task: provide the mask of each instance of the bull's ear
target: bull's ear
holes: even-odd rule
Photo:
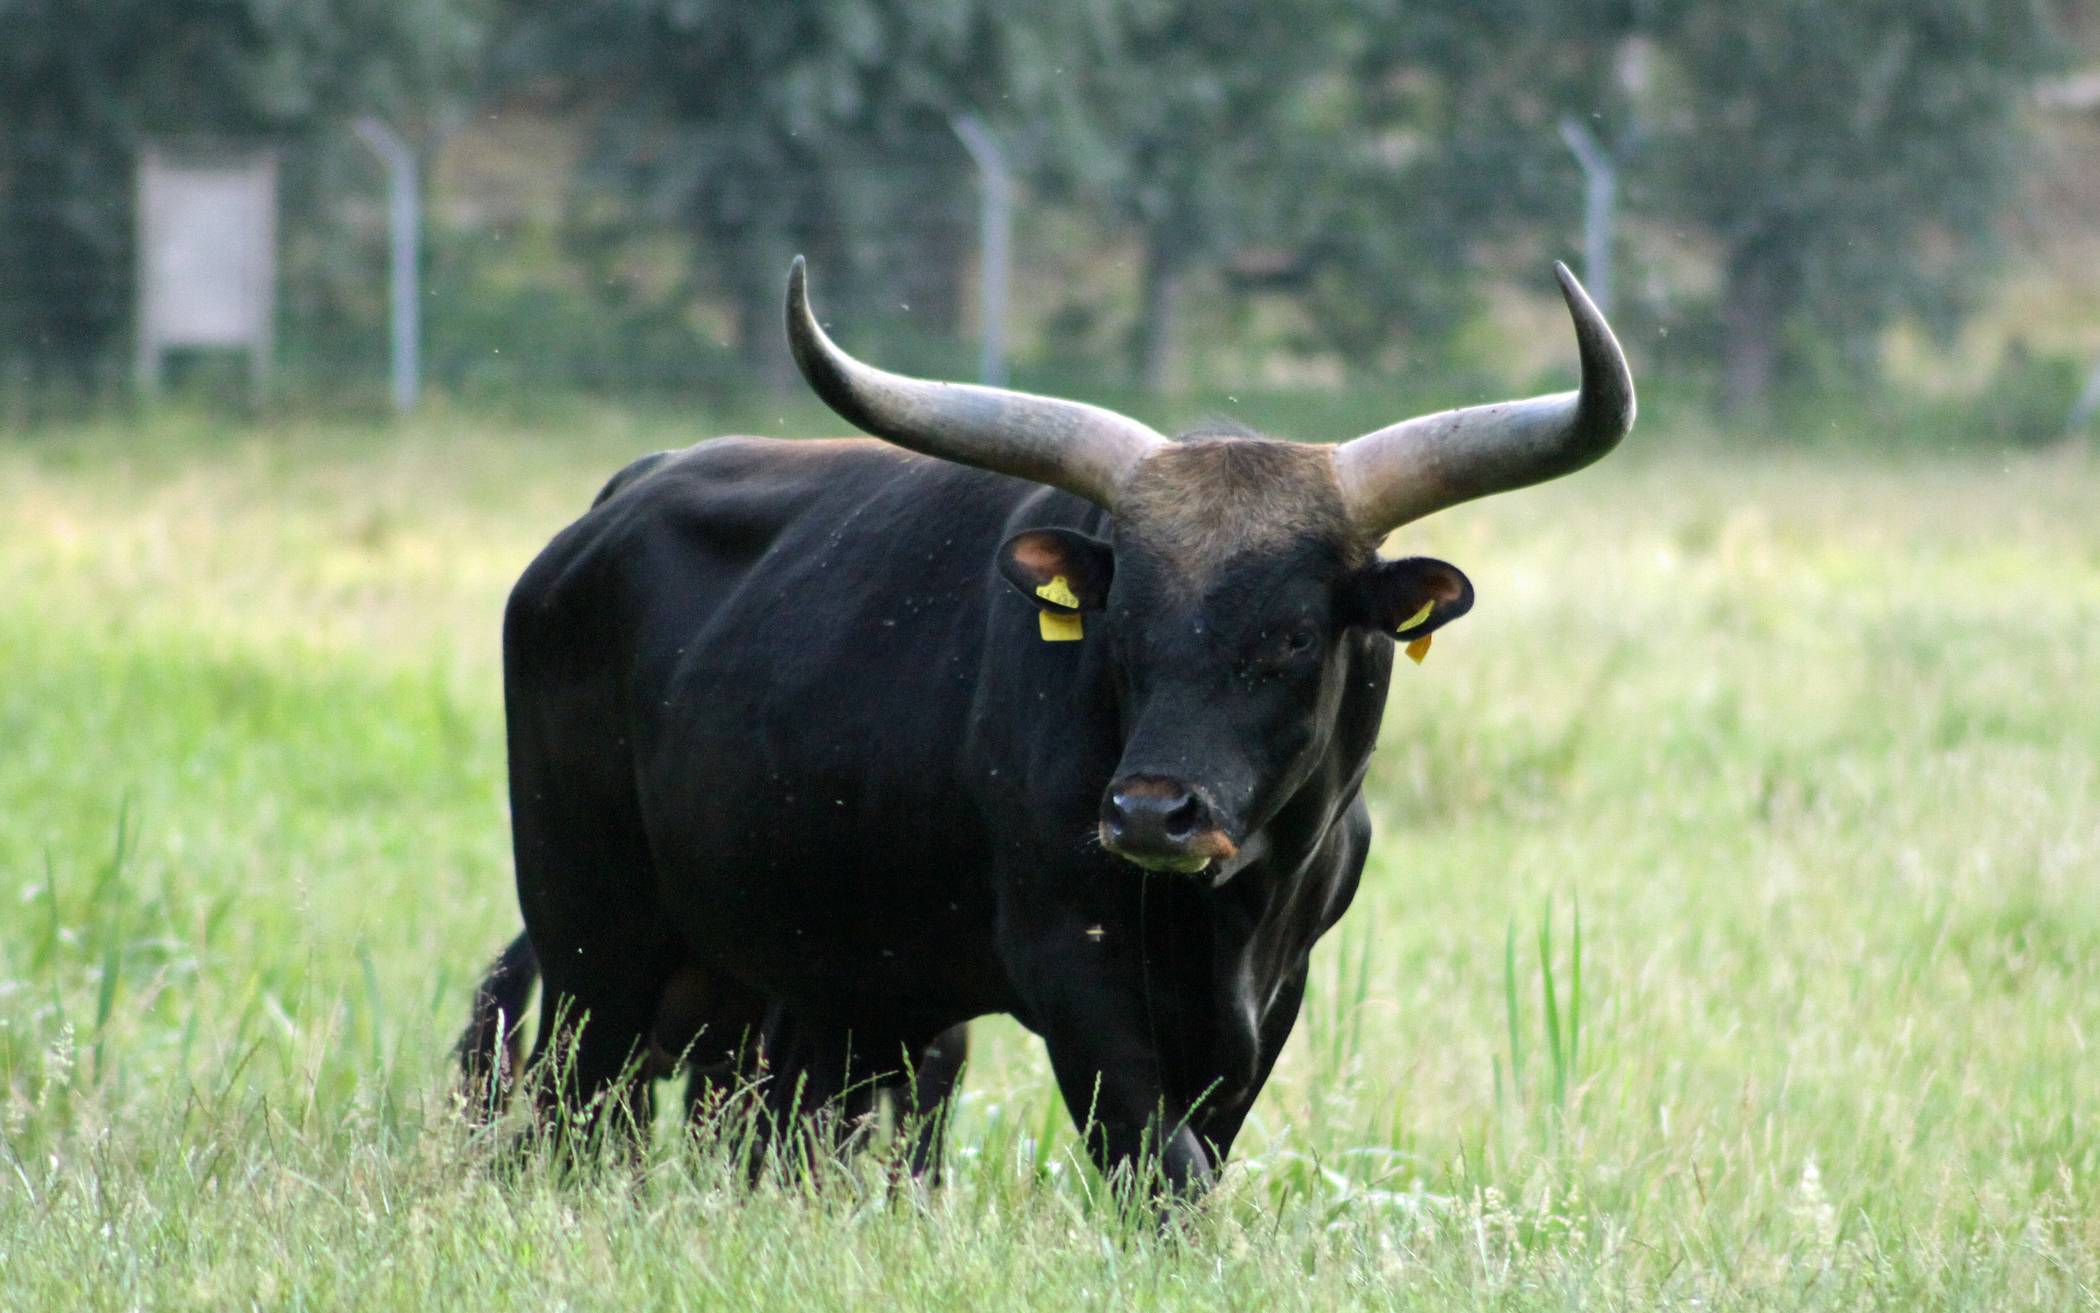
[[[1001,572],[1012,585],[1040,607],[1065,612],[1095,611],[1105,606],[1114,567],[1113,551],[1108,543],[1076,531],[1061,529],[1031,529],[1012,536],[1000,547],[998,563]]]
[[[1378,629],[1405,642],[1419,639],[1466,613],[1473,605],[1474,591],[1469,579],[1453,565],[1432,558],[1416,557],[1389,561],[1377,561],[1361,569],[1354,578],[1349,605],[1350,623]]]

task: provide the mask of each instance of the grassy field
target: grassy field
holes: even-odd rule
[[[496,670],[498,608],[515,571],[622,460],[707,430],[588,414],[561,432],[442,417],[402,430],[297,423],[226,431],[178,417],[41,432],[0,444],[0,1308],[558,1308],[1993,1308],[2092,1306],[2100,1272],[2100,622],[2100,462],[2081,452],[1900,462],[1704,441],[1652,425],[1623,457],[1556,487],[1446,514],[1395,543],[1459,562],[1480,588],[1478,609],[1398,678],[1371,787],[1380,830],[1363,897],[1318,958],[1308,1011],[1216,1197],[1177,1232],[1124,1223],[1097,1198],[1034,1041],[1005,1021],[982,1022],[945,1191],[886,1190],[873,1166],[747,1193],[706,1149],[666,1144],[637,1178],[493,1180],[451,1116],[446,1055],[479,965],[513,931]]]

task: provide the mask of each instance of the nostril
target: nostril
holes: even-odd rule
[[[1106,801],[1102,813],[1101,822],[1105,839],[1111,843],[1121,842],[1127,835],[1131,813],[1128,800],[1122,794],[1112,794]]]
[[[1163,817],[1165,832],[1170,839],[1178,842],[1188,839],[1201,825],[1202,809],[1197,799],[1191,794],[1183,794],[1179,801]]]

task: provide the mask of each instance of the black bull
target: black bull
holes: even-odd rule
[[[562,1054],[539,1097],[579,1118],[614,1107],[644,1126],[649,1073],[682,1056],[709,1079],[754,1090],[772,1134],[825,1108],[837,1129],[889,1096],[922,1116],[914,1167],[935,1157],[939,1106],[955,1085],[967,1019],[1006,1011],[1043,1038],[1065,1101],[1104,1171],[1152,1162],[1171,1188],[1199,1186],[1225,1158],[1299,1014],[1311,950],[1352,901],[1371,835],[1361,792],[1400,638],[1420,639],[1470,606],[1472,586],[1449,564],[1375,557],[1382,531],[1435,505],[1563,472],[1607,451],[1631,423],[1632,391],[1603,322],[1564,276],[1585,354],[1582,393],[1431,417],[1329,449],[1212,433],[1166,442],[1126,420],[1034,398],[900,380],[857,365],[802,322],[799,266],[789,321],[800,361],[819,393],[860,426],[944,461],[872,440],[721,439],[636,462],[531,563],[505,613],[504,660],[516,874],[526,931],[484,983],[462,1051],[473,1091],[488,1096],[537,961],[545,985],[536,1055]],[[1058,442],[1088,454],[1068,468]]]

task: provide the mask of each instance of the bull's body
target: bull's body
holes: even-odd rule
[[[589,1010],[582,1061],[622,1063],[653,1025],[669,981],[701,977],[710,1036],[731,1041],[752,1025],[774,1064],[804,1077],[803,1104],[858,1076],[889,1073],[960,1021],[1006,1011],[1043,1037],[1074,1113],[1127,1136],[1179,1127],[1213,1158],[1226,1152],[1298,1014],[1310,951],[1354,894],[1370,831],[1358,793],[1385,695],[1393,644],[1370,632],[1351,635],[1338,727],[1324,758],[1264,829],[1241,839],[1246,861],[1226,884],[1144,873],[1104,851],[1095,835],[1102,796],[1124,753],[1126,727],[1102,642],[1044,642],[1035,610],[994,568],[999,545],[1018,531],[1054,525],[1107,536],[1107,514],[1071,494],[858,440],[804,443],[729,438],[637,464],[538,557],[514,589],[504,630],[512,795],[521,905],[551,991]]]
[[[1632,380],[1608,327],[1566,270],[1558,271],[1583,360],[1578,392],[1422,416],[1329,448],[1223,433],[1170,440],[1133,419],[1070,402],[883,374],[838,351],[813,319],[798,263],[789,283],[789,342],[810,385],[844,417],[891,442],[723,439],[635,463],[528,567],[505,614],[505,669],[515,853],[527,937],[500,957],[481,989],[463,1049],[470,1091],[488,1091],[537,959],[546,983],[537,1048],[544,1125],[556,1130],[648,1096],[632,1065],[692,1061],[702,1090],[759,1091],[761,1133],[849,1125],[891,1091],[928,1115],[953,1086],[968,1018],[1006,1011],[1043,1037],[1067,1105],[1104,1169],[1154,1161],[1172,1188],[1199,1186],[1230,1147],[1297,1017],[1312,948],[1352,900],[1370,836],[1360,790],[1386,698],[1396,640],[1418,643],[1472,606],[1472,584],[1446,562],[1376,555],[1387,532],[1438,508],[1569,472],[1610,451],[1633,422]],[[914,1141],[916,1167],[938,1153],[930,1119]]]

